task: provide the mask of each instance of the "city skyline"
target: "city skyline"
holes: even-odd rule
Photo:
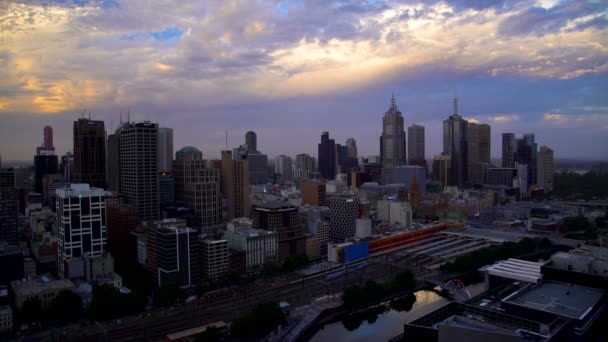
[[[314,156],[319,135],[325,130],[340,143],[353,136],[361,156],[378,155],[381,119],[393,91],[407,127],[415,123],[426,128],[426,159],[441,152],[441,122],[450,115],[452,96],[457,95],[462,117],[492,126],[491,157],[500,158],[502,133],[534,133],[537,139],[555,151],[555,158],[608,159],[608,122],[606,29],[606,9],[600,2],[542,1],[531,3],[506,1],[494,6],[464,1],[447,3],[403,4],[380,1],[344,1],[335,4],[308,2],[279,3],[225,2],[202,5],[185,3],[179,8],[160,2],[83,1],[42,4],[32,1],[26,4],[6,3],[0,16],[3,26],[1,35],[8,43],[2,48],[0,70],[6,83],[0,89],[0,154],[3,160],[29,160],[42,139],[43,127],[53,126],[54,145],[59,156],[72,148],[71,124],[85,112],[95,120],[104,120],[108,136],[128,114],[132,121],[148,120],[175,129],[175,150],[190,145],[199,148],[207,158],[219,158],[228,129],[229,149],[244,144],[243,135],[250,130],[258,134],[258,149],[269,156],[307,153]]]

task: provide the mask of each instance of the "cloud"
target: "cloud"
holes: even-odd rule
[[[499,115],[489,118],[493,121],[497,123],[506,123],[520,120],[520,116],[518,115]]]

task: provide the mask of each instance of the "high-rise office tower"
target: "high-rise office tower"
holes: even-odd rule
[[[296,157],[295,162],[294,177],[301,179],[309,179],[313,178],[313,177],[316,172],[316,167],[314,158],[307,154],[298,154]]]
[[[191,146],[187,146],[176,152],[176,158],[173,164],[173,174],[175,181],[175,196],[178,203],[193,210],[197,217],[196,221],[197,225],[204,227],[216,225],[222,222],[222,211],[220,187],[220,169],[207,167],[201,151]]]
[[[445,187],[451,183],[450,177],[451,177],[451,159],[449,155],[442,154],[434,157],[432,168],[432,179],[435,181],[439,181]]]
[[[44,131],[44,137],[43,148],[46,150],[55,150],[53,143],[53,131],[51,126],[45,126]]]
[[[467,179],[467,159],[468,149],[467,142],[468,136],[467,134],[468,122],[461,117],[458,113],[457,106],[457,99],[454,97],[454,112],[449,118],[443,121],[443,154],[450,155],[451,167],[451,174],[448,185],[453,186],[463,187]]]
[[[249,160],[233,159],[231,151],[222,151],[221,174],[222,189],[224,189],[223,196],[228,200],[228,220],[243,217],[248,217],[251,207],[249,179]]]
[[[391,104],[388,110],[383,117],[383,126],[382,135],[380,138],[380,153],[382,161],[382,182],[386,184],[390,183],[392,175],[392,169],[397,166],[406,165],[406,140],[404,128],[404,118],[396,105],[394,95],[391,99]]]
[[[468,123],[467,138],[467,169],[468,182],[471,184],[479,184],[483,183],[483,167],[490,164],[490,126],[486,124],[479,124],[470,122]]]
[[[175,179],[173,175],[169,173],[165,172],[161,172],[159,175],[159,202],[161,207],[165,207],[174,204],[175,200]]]
[[[123,126],[120,131],[120,191],[125,197],[127,203],[135,206],[138,210],[142,220],[154,220],[159,218],[159,184],[158,161],[158,124],[145,121],[140,123],[129,123]]]
[[[515,161],[516,141],[514,133],[502,133],[502,168],[515,168]]]
[[[71,182],[73,177],[74,159],[73,155],[71,152],[67,152],[61,157],[60,172],[63,176],[63,178],[64,182],[69,183]]]
[[[74,152],[74,167],[73,182],[90,184],[92,187],[96,187],[106,189],[106,151],[105,144],[106,134],[103,121],[93,120],[84,118],[80,118],[73,124]]]
[[[92,188],[87,184],[72,184],[68,187],[57,190],[57,202],[56,206],[58,230],[58,269],[60,277],[64,277],[64,263],[68,258],[81,256],[85,253],[92,257],[102,256],[105,250],[106,238],[106,215],[105,190],[97,188]]]
[[[108,249],[117,260],[122,260],[126,259],[136,260],[137,251],[131,243],[130,245],[130,234],[139,224],[139,217],[137,209],[133,205],[114,203],[116,204],[107,204],[107,239]]]
[[[320,144],[318,144],[318,166],[321,177],[325,179],[331,180],[335,179],[336,173],[337,157],[335,139],[329,139],[329,132],[323,132]]]
[[[248,131],[245,136],[245,143],[248,149],[249,150],[253,151],[257,151],[257,137],[256,133],[252,131]]]
[[[281,264],[287,256],[292,256],[306,253],[306,238],[304,232],[304,227],[300,224],[298,216],[298,208],[283,201],[272,201],[256,206],[252,209],[252,219],[254,228],[270,230],[278,233],[278,260]]]
[[[10,245],[18,245],[18,206],[17,191],[15,179],[15,174],[14,170],[9,168],[10,169],[0,169],[0,241],[5,241]]]
[[[357,147],[356,142],[354,138],[348,138],[345,143],[348,153],[348,158],[350,158],[357,159],[358,155]]]
[[[359,216],[359,205],[358,198],[352,196],[347,195],[343,196],[333,196],[329,198],[330,215],[329,230],[329,238],[334,240],[343,241],[347,239],[355,237],[356,229],[356,221]]]
[[[176,284],[179,286],[192,286],[197,284],[200,280],[200,272],[201,266],[200,262],[201,250],[201,246],[198,239],[199,231],[188,227],[164,227],[156,229],[156,259],[158,272],[155,274],[157,277],[157,285],[160,287],[169,284]]]
[[[280,155],[275,158],[274,167],[274,171],[276,175],[280,175],[282,181],[291,181],[293,178],[292,160],[290,156]]]
[[[42,195],[43,191],[43,179],[45,175],[50,174],[54,174],[58,173],[59,168],[58,161],[58,156],[54,154],[54,151],[50,150],[38,149],[38,154],[34,156],[34,169],[35,183],[34,190]]]
[[[168,173],[172,172],[173,152],[173,129],[160,127],[158,130],[158,145],[159,153],[158,151],[159,163],[159,172],[163,172]]]
[[[107,144],[107,156],[106,160],[107,170],[107,190],[113,191],[120,192],[120,132],[121,128],[128,124],[124,123],[121,123],[121,126],[118,127],[114,134],[108,135]]]
[[[516,139],[516,151],[514,157],[515,162],[519,164],[528,165],[528,182],[527,182],[529,186],[537,184],[537,145],[534,140],[535,140],[534,134],[528,133],[530,134],[524,134],[522,139]]]
[[[538,185],[542,187],[546,193],[552,192],[554,184],[553,185],[554,169],[554,154],[553,150],[548,147],[544,145],[540,147],[538,155],[538,167],[537,171],[538,175]]]
[[[414,124],[408,127],[408,132],[407,136],[408,140],[407,146],[408,150],[408,161],[410,165],[417,165],[426,168],[425,149],[425,131],[424,127]]]
[[[233,159],[238,160],[248,160],[248,172],[249,184],[266,184],[268,180],[268,176],[269,172],[268,167],[268,159],[267,155],[263,154],[259,151],[250,149],[245,145],[242,145],[237,148],[234,148],[232,154]]]

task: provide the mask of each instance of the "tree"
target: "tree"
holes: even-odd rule
[[[600,216],[595,219],[595,223],[598,228],[605,228],[608,226],[607,221],[608,220],[604,217],[603,217]]]
[[[217,327],[213,326],[209,326],[201,333],[196,337],[195,342],[213,342],[220,341],[223,334],[222,333]]]
[[[19,322],[27,324],[38,323],[42,321],[44,316],[43,311],[41,300],[37,297],[32,297],[34,298],[29,298],[25,300],[21,308],[18,312]]]
[[[215,285],[211,279],[205,278],[199,282],[197,286],[196,291],[199,296],[214,289]]]
[[[58,294],[51,302],[49,309],[49,317],[52,319],[63,323],[76,321],[81,318],[82,312],[82,302],[81,297],[69,290],[61,290]]]
[[[144,294],[135,292],[127,293],[121,293],[113,286],[109,284],[102,284],[93,287],[93,298],[89,307],[88,312],[89,317],[94,320],[107,320],[116,318],[138,312],[144,309],[147,303],[147,298]]]
[[[307,255],[303,254],[299,254],[297,255],[289,256],[285,258],[283,265],[283,270],[287,272],[290,272],[305,265],[309,263],[309,259]]]
[[[161,287],[156,291],[154,299],[157,306],[166,306],[175,304],[180,302],[184,302],[186,298],[186,294],[183,289],[182,289],[176,284],[169,284]]]
[[[391,284],[392,289],[396,291],[402,291],[416,287],[416,282],[415,275],[411,271],[407,270],[408,271],[403,271],[396,274],[393,278]]]
[[[265,302],[255,306],[250,313],[240,318],[233,320],[231,326],[230,331],[231,335],[245,339],[252,338],[258,338],[266,336],[279,325],[285,323],[285,317],[278,303],[274,302]]]
[[[591,225],[589,221],[586,217],[582,216],[571,216],[573,217],[568,217],[564,218],[561,225],[561,229],[564,231],[583,231],[586,229]]]
[[[278,274],[279,274],[280,268],[280,267],[277,263],[273,262],[264,263],[261,273],[262,276],[267,277],[272,277]]]

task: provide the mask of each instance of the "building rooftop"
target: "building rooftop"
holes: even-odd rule
[[[505,302],[520,305],[528,308],[547,312],[562,316],[582,320],[587,315],[600,300],[603,295],[602,291],[592,288],[562,283],[552,282],[544,282],[537,286],[525,288],[515,292],[503,300]]]
[[[537,283],[542,279],[541,268],[545,263],[537,262],[533,262],[513,258],[501,261],[493,265],[482,268],[491,275],[500,277],[532,283]]]
[[[58,280],[48,275],[43,275],[34,279],[18,280],[11,282],[11,286],[16,296],[21,296],[28,297],[32,295],[35,295],[49,288],[56,289],[73,288],[74,286],[73,282],[68,279],[62,279]]]

